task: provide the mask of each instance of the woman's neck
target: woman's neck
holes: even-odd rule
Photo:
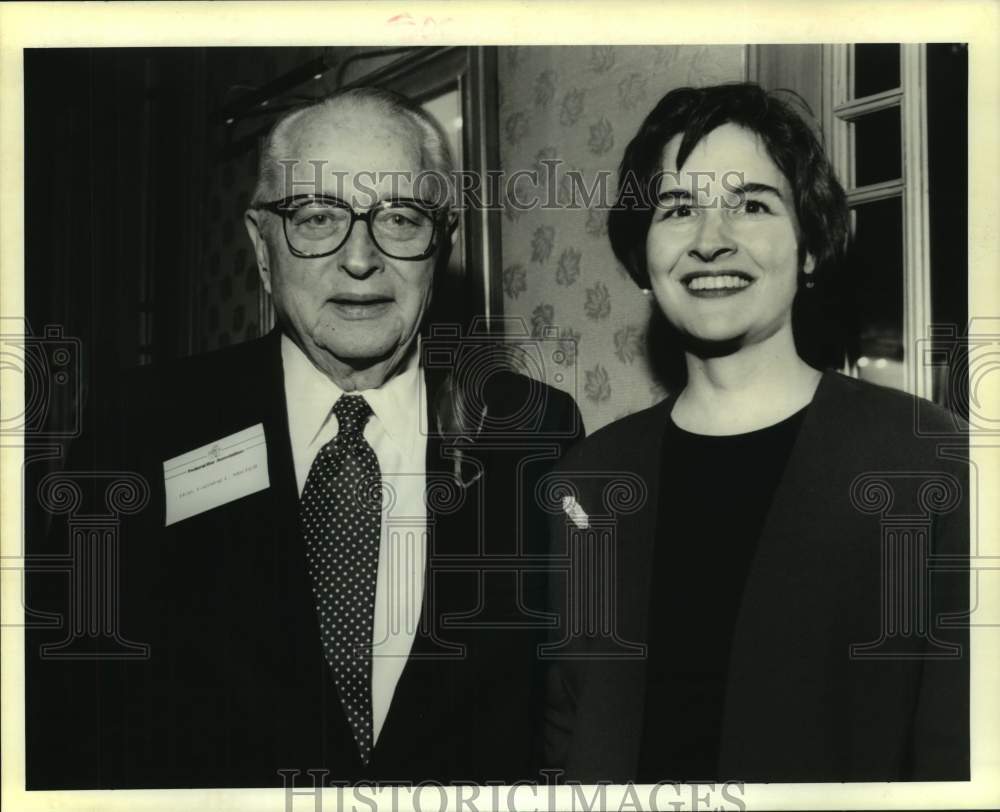
[[[742,348],[736,352],[722,357],[701,357],[690,354],[686,356],[688,381],[673,407],[672,418],[680,428],[695,433],[713,435],[737,434],[757,430],[777,423],[805,407],[812,399],[822,374],[807,364],[796,354],[791,336],[776,335],[769,341]]]

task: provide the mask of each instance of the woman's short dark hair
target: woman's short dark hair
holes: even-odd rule
[[[848,214],[845,195],[822,145],[805,117],[794,108],[799,105],[805,116],[811,117],[807,107],[795,94],[767,90],[754,83],[733,83],[699,88],[685,87],[668,92],[648,115],[627,147],[619,168],[617,203],[608,216],[608,233],[614,253],[640,287],[650,288],[646,262],[646,240],[658,189],[652,188],[661,171],[664,148],[673,137],[681,135],[676,168],[680,169],[694,148],[711,132],[726,123],[740,126],[758,135],[769,156],[789,182],[801,235],[800,264],[807,251],[815,260],[815,290],[809,291],[812,309],[819,307],[827,317],[839,295],[838,269],[842,264],[848,231]],[[808,348],[803,335],[806,321],[800,312],[796,341],[801,355],[807,361],[839,364],[843,356],[843,341],[831,352],[841,354],[837,362],[825,357],[832,348]],[[829,344],[828,336],[819,338],[821,344]]]

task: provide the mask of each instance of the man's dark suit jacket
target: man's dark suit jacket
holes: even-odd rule
[[[969,506],[966,429],[948,411],[900,393],[827,372],[808,411],[769,512],[745,588],[732,643],[718,770],[718,780],[786,781],[967,780],[969,775],[969,633],[961,626],[968,603]],[[564,457],[553,477],[571,488],[583,513],[556,520],[556,541],[564,555],[594,561],[603,528],[614,527],[614,638],[597,630],[564,638],[551,673],[545,735],[548,766],[565,768],[567,779],[623,782],[635,778],[643,726],[646,663],[633,646],[646,642],[651,594],[671,589],[671,583],[650,583],[654,544],[669,543],[670,516],[658,516],[660,465],[670,454],[662,446],[673,399],[598,430]],[[568,597],[565,580],[555,592],[555,608],[578,619],[606,606],[599,591],[578,590]],[[910,598],[903,587],[931,586],[926,629],[905,625]],[[918,551],[928,541],[936,573],[923,580]],[[878,641],[894,625],[902,633],[850,656],[851,645]],[[702,579],[706,601],[712,600],[712,572],[675,575]],[[886,563],[894,575],[885,583],[881,570]],[[606,583],[590,569],[590,584]],[[664,764],[664,780],[677,779]],[[953,626],[939,616],[952,611]],[[586,513],[588,529],[578,528]]]
[[[480,396],[489,410],[483,429],[459,445],[436,429],[441,375],[428,369],[428,558],[421,625],[368,769],[362,767],[320,644],[320,634],[298,526],[298,498],[287,421],[278,332],[263,339],[178,363],[165,370],[144,370],[120,394],[97,438],[95,471],[137,471],[150,483],[150,504],[120,524],[120,636],[150,646],[149,659],[94,662],[40,659],[39,645],[66,637],[66,628],[29,632],[27,650],[27,788],[282,786],[281,770],[300,770],[296,785],[313,786],[306,769],[326,771],[325,781],[510,781],[529,777],[542,694],[535,647],[543,631],[526,610],[544,608],[544,570],[528,557],[545,550],[546,521],[532,502],[536,482],[583,429],[572,398],[514,373],[479,374]],[[266,435],[269,488],[164,528],[163,461],[260,423]],[[66,615],[66,582],[50,575],[31,575],[28,592],[29,608]],[[31,553],[66,554],[66,524],[59,524],[47,541],[29,540]],[[101,493],[76,511],[106,512]]]

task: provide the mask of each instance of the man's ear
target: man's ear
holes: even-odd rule
[[[272,293],[271,280],[271,269],[268,246],[262,232],[262,225],[260,221],[261,215],[258,211],[248,209],[245,213],[244,221],[248,234],[253,245],[261,283],[268,294]]]

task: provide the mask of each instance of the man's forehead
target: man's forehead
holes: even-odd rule
[[[371,146],[372,151],[391,149],[419,160],[420,152],[420,133],[410,122],[390,112],[348,101],[310,109],[289,123],[285,136],[284,158],[307,161],[325,159],[322,153],[342,145]]]
[[[276,129],[270,163],[272,175],[269,197],[278,199],[306,194],[335,196],[358,208],[369,208],[377,199],[413,196],[413,185],[425,173],[422,129],[417,123],[380,105],[345,101],[318,105],[288,119]]]

